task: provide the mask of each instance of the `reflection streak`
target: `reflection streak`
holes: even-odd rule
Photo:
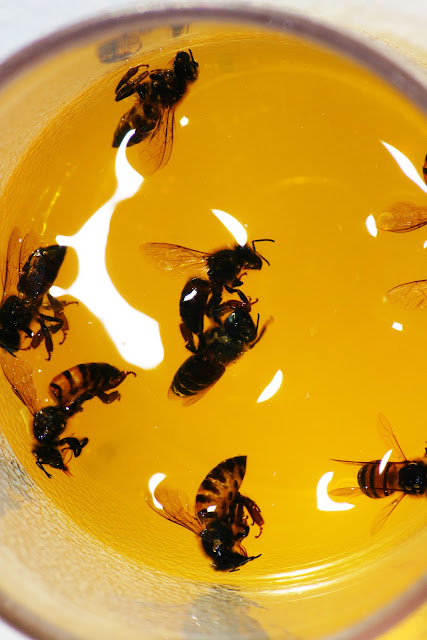
[[[127,161],[126,154],[126,145],[135,130],[131,130],[124,138],[117,152],[115,168],[117,180],[117,188],[110,200],[91,216],[74,236],[66,236],[58,235],[56,239],[59,244],[72,247],[78,252],[79,270],[76,280],[67,290],[55,286],[51,288],[51,294],[56,297],[68,294],[80,300],[99,318],[122,357],[132,364],[147,369],[155,367],[163,360],[164,352],[157,321],[130,306],[117,290],[110,278],[105,264],[105,254],[111,218],[118,203],[135,195],[144,181],[143,177],[135,171]]]

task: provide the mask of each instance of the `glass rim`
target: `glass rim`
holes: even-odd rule
[[[333,26],[292,11],[267,5],[246,7],[241,3],[231,4],[222,0],[215,0],[215,6],[200,5],[196,0],[166,0],[159,9],[156,0],[146,0],[143,7],[131,7],[112,13],[101,13],[96,16],[56,30],[16,51],[0,63],[0,91],[20,75],[65,50],[86,44],[97,38],[103,38],[121,29],[134,31],[139,28],[150,29],[166,24],[186,24],[190,22],[219,22],[236,23],[271,30],[303,38],[348,57],[377,75],[400,92],[427,115],[427,77],[419,73],[421,68],[412,60],[391,48],[386,50],[384,42],[365,39],[362,34],[356,34],[347,29]],[[416,609],[427,601],[427,573],[394,600],[349,628],[322,639],[325,640],[371,640],[391,629]],[[55,627],[51,623],[12,600],[8,595],[0,590],[0,618],[17,630],[39,640],[80,640],[80,637]]]

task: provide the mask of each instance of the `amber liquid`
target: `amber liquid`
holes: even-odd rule
[[[81,302],[66,309],[71,329],[63,346],[55,336],[52,360],[46,363],[44,347],[24,354],[34,365],[34,383],[43,404],[48,400],[48,384],[54,375],[78,363],[103,361],[138,374],[120,385],[121,400],[108,406],[93,398],[69,423],[67,434],[90,439],[80,458],[70,461],[71,478],[55,470],[51,481],[34,465],[30,414],[11,394],[22,419],[7,436],[26,469],[63,512],[96,538],[139,563],[180,576],[215,582],[219,579],[194,534],[161,518],[147,506],[148,482],[155,473],[165,473],[169,484],[187,493],[190,512],[198,486],[209,471],[227,457],[247,455],[247,472],[240,490],[259,504],[266,523],[261,537],[255,540],[253,529],[245,543],[249,555],[263,555],[237,573],[220,575],[222,583],[251,584],[258,588],[282,590],[336,572],[417,533],[425,520],[423,498],[405,498],[376,536],[369,533],[373,519],[386,502],[359,497],[354,508],[344,513],[318,510],[315,489],[323,473],[335,471],[331,487],[356,485],[357,468],[329,460],[379,460],[389,447],[376,431],[379,411],[387,415],[408,458],[422,457],[425,439],[426,337],[427,315],[383,302],[385,292],[399,283],[427,277],[424,243],[427,232],[369,235],[365,221],[399,199],[425,205],[427,196],[403,174],[381,140],[404,152],[421,175],[427,123],[397,94],[357,66],[314,47],[276,37],[236,38],[191,45],[200,76],[177,109],[174,148],[168,165],[145,180],[134,196],[117,204],[110,223],[106,253],[107,274],[122,299],[158,322],[165,356],[158,366],[146,370],[123,358],[99,318]],[[199,273],[177,274],[156,269],[143,257],[139,246],[146,241],[173,243],[209,252],[234,244],[234,238],[210,210],[227,211],[245,225],[249,240],[272,237],[276,242],[257,245],[271,265],[245,275],[243,291],[257,302],[253,309],[262,323],[274,318],[260,342],[227,370],[223,378],[198,402],[188,408],[166,396],[174,373],[188,356],[179,329],[178,298],[187,278]],[[33,212],[34,228],[43,244],[55,243],[57,235],[72,237],[112,196],[116,189],[115,162],[117,151],[111,147],[114,128],[133,100],[114,103],[114,87],[130,65],[124,61],[107,72],[103,80],[57,115],[30,148],[2,196],[2,208]],[[70,248],[56,284],[66,290],[78,274],[78,259]],[[284,383],[271,399],[257,404],[258,397],[279,369]],[[149,62],[153,68],[164,66],[174,54],[157,53],[148,59],[136,56],[131,63]],[[129,162],[138,167],[138,148],[128,149]],[[83,275],[88,286],[98,287],[89,270]],[[392,328],[394,321],[403,324],[403,332]]]

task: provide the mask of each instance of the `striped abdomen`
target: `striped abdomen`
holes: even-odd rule
[[[188,397],[195,396],[202,393],[218,381],[225,371],[225,366],[219,363],[215,358],[196,354],[187,359],[176,372],[169,390],[174,394],[181,397]]]
[[[237,494],[244,477],[246,469],[246,456],[239,456],[225,460],[209,472],[199,487],[196,498],[195,510],[198,517],[204,519],[209,518],[222,519],[226,517],[230,506]]]
[[[86,363],[72,367],[56,376],[50,383],[50,394],[59,406],[66,406],[82,394],[88,391],[105,392],[118,386],[131,372],[127,372],[121,371],[113,366],[106,363]]]
[[[397,490],[401,490],[399,483],[399,469],[404,465],[391,462],[388,462],[380,474],[380,466],[381,460],[365,463],[360,469],[358,473],[358,480],[359,486],[365,495],[371,498],[383,498],[388,496]]]

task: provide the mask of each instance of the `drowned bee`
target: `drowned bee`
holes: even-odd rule
[[[0,306],[0,346],[6,351],[12,354],[21,348],[21,332],[31,339],[30,347],[35,348],[44,340],[49,360],[53,349],[52,335],[61,329],[63,334],[61,344],[65,341],[68,324],[63,309],[71,302],[64,302],[52,297],[48,292],[55,281],[66,254],[66,247],[57,245],[42,247],[30,252],[28,245],[32,239],[28,234],[22,241],[19,229],[14,228],[8,244],[5,275],[2,300]],[[34,319],[39,323],[40,329],[35,335],[29,327]],[[52,315],[45,313],[49,308]]]
[[[259,333],[259,315],[258,315],[256,326],[250,314],[250,303],[245,303],[233,300],[222,305],[222,312],[226,312],[228,308],[233,309],[221,324],[199,335],[199,343],[196,348],[192,337],[188,335],[187,348],[195,354],[187,359],[176,372],[169,391],[171,397],[177,396],[185,399],[185,404],[192,404],[203,396],[224,374],[227,366],[236,361],[246,351],[253,348],[260,340],[272,319],[267,321]]]
[[[407,460],[393,432],[391,425],[385,416],[379,415],[379,422],[380,430],[386,442],[393,448],[393,461],[374,460],[369,462],[338,460],[334,459],[334,461],[360,466],[357,477],[359,487],[351,487],[335,489],[329,492],[332,496],[352,496],[365,495],[373,499],[385,498],[394,494],[399,494],[381,510],[375,519],[372,528],[372,533],[377,533],[397,506],[406,495],[423,495],[427,489],[427,464],[423,459]]]
[[[79,457],[82,450],[88,443],[87,437],[80,440],[75,437],[61,437],[70,417],[83,410],[82,403],[96,396],[107,404],[121,398],[117,391],[107,394],[105,392],[117,386],[130,374],[135,372],[122,372],[108,364],[100,363],[91,363],[78,365],[67,370],[55,377],[50,384],[50,392],[56,404],[41,407],[34,387],[30,365],[27,361],[9,358],[2,361],[3,371],[15,394],[28,409],[33,417],[32,431],[37,444],[32,449],[38,467],[51,479],[51,474],[45,469],[44,464],[59,469],[70,475],[68,464],[62,455],[68,450],[72,456]]]
[[[231,248],[221,249],[213,253],[206,253],[178,245],[173,244],[148,242],[141,245],[141,250],[146,258],[158,268],[169,271],[181,272],[191,267],[206,271],[208,280],[201,278],[193,278],[187,281],[181,294],[180,303],[180,313],[183,325],[196,334],[202,333],[204,315],[214,318],[216,322],[220,323],[219,312],[224,288],[228,293],[236,293],[242,302],[248,304],[248,299],[239,288],[243,283],[241,279],[244,271],[251,270],[261,270],[263,263],[270,264],[255,248],[255,244],[259,242],[275,242],[271,239],[260,239],[252,241],[252,247],[247,244],[242,246],[238,244]]]
[[[427,206],[420,206],[410,202],[398,202],[390,206],[388,210],[380,214],[376,222],[379,229],[396,233],[405,233],[422,227],[427,224]],[[427,185],[427,154],[423,166],[423,175],[424,181]]]
[[[174,112],[176,107],[186,94],[189,85],[197,79],[198,73],[198,65],[190,50],[178,52],[173,61],[172,68],[149,70],[149,64],[141,64],[130,68],[122,78],[115,89],[116,101],[120,101],[134,94],[135,100],[134,105],[122,117],[115,131],[113,138],[113,147],[119,147],[126,134],[134,128],[135,132],[128,142],[128,147],[144,142],[143,156],[146,161],[145,175],[153,173],[168,162],[172,151],[174,130]]]
[[[195,516],[187,510],[185,500],[172,490],[159,486],[156,491],[156,498],[163,508],[157,508],[148,501],[150,507],[165,518],[190,530],[200,537],[203,550],[213,561],[213,565],[216,570],[229,570],[234,571],[248,562],[258,558],[261,554],[249,557],[241,542],[250,532],[245,509],[252,518],[252,525],[257,524],[259,528],[257,538],[261,535],[264,521],[259,508],[254,501],[239,492],[246,470],[246,456],[237,456],[223,461],[208,473],[198,489],[195,502]]]

